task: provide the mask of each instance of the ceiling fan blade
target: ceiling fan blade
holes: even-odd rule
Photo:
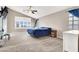
[[[32,10],[32,12],[34,15],[36,11],[37,13],[37,10]]]

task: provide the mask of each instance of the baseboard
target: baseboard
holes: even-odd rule
[[[56,37],[59,39],[63,39],[63,37],[61,36]]]
[[[16,34],[12,33],[9,33],[11,38],[12,37]]]

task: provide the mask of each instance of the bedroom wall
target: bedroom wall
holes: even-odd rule
[[[39,25],[37,26],[42,26],[51,27],[52,29],[56,29],[58,33],[57,32],[58,36],[57,34],[58,38],[62,38],[62,32],[68,30],[68,13],[65,11],[60,11],[62,12],[57,12],[57,13],[46,16],[39,19],[38,23]]]
[[[30,18],[27,16],[17,12],[10,9],[8,9],[9,13],[8,11],[7,20],[7,32],[11,33],[14,32],[18,32],[27,31],[23,29],[24,30],[16,30],[15,27],[15,16],[24,17]],[[32,20],[32,24],[34,25],[34,20]]]

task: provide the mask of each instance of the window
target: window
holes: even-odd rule
[[[79,30],[79,18],[71,14],[69,14],[69,29],[72,30]]]
[[[29,27],[31,27],[31,19],[30,18],[22,17],[15,17],[15,28],[18,29],[25,29]]]

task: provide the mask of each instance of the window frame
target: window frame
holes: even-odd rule
[[[69,28],[71,30],[79,30],[79,18],[73,15],[69,15],[69,24],[70,22],[72,23],[68,25],[70,26],[68,27],[73,27],[71,29]],[[75,22],[78,22],[76,25]],[[72,20],[70,20],[71,17]],[[78,28],[75,27],[78,26]],[[76,19],[75,20],[75,18],[76,18]]]
[[[31,27],[31,22],[31,18],[21,17],[15,17],[15,29],[28,29],[26,28]],[[17,27],[17,22],[19,25],[19,27]],[[30,23],[30,24],[28,23],[29,21]],[[25,23],[26,23],[26,24],[25,25]]]

